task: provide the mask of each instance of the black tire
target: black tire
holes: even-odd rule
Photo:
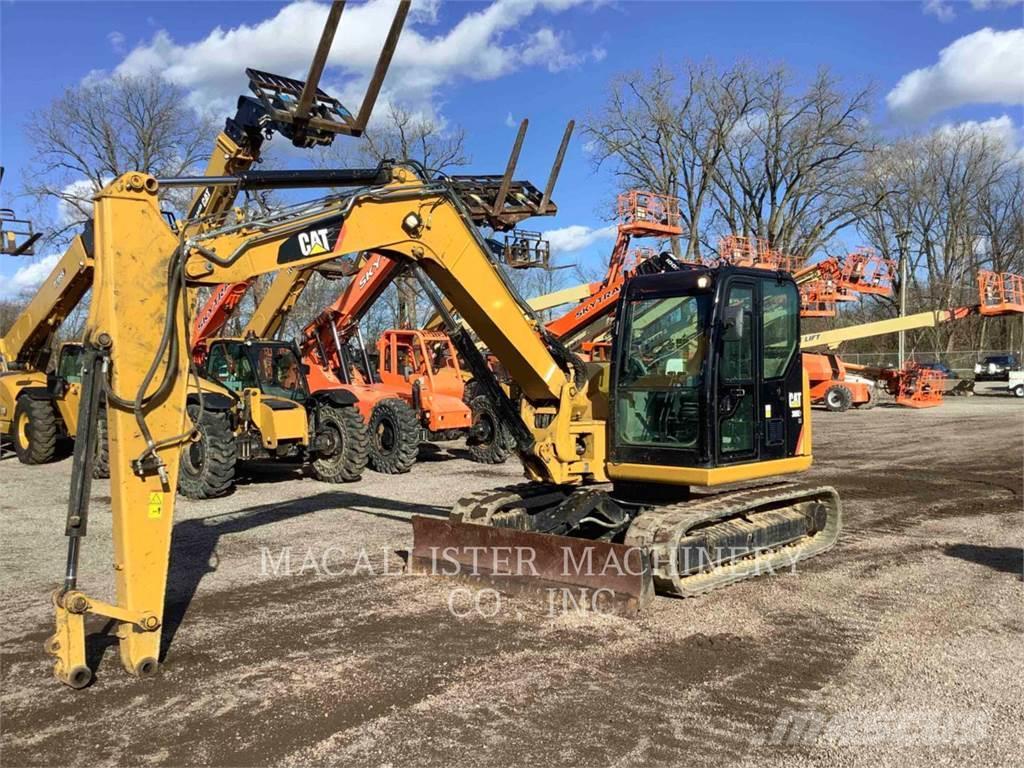
[[[854,404],[854,407],[859,410],[868,410],[874,408],[877,403],[877,398],[874,386],[867,386],[867,392],[868,398],[866,402]]]
[[[483,388],[475,378],[472,378],[465,382],[463,400],[468,405],[470,405],[476,397],[483,393]]]
[[[322,482],[336,483],[353,482],[359,480],[367,465],[369,439],[365,423],[356,409],[350,406],[340,407],[324,405],[319,408],[318,427],[318,434],[328,430],[337,447],[328,455],[320,455],[311,462],[313,475]]]
[[[824,397],[824,404],[829,411],[838,412],[843,412],[849,409],[852,403],[852,393],[848,388],[840,384],[829,387],[826,391]]]
[[[196,427],[199,438],[182,447],[178,485],[178,490],[183,496],[193,499],[206,499],[225,495],[233,489],[237,457],[236,438],[231,428],[229,412],[203,411],[201,419],[196,421],[199,411],[199,405],[188,405],[188,415]]]
[[[1024,398],[1024,384],[1016,385],[1012,391],[1015,397],[1020,398]]]
[[[369,445],[368,464],[376,472],[387,474],[400,474],[408,472],[417,459],[420,440],[420,425],[416,412],[404,401],[398,398],[389,398],[379,402],[372,410],[368,426]]]
[[[472,427],[466,443],[471,459],[479,463],[490,464],[498,464],[507,461],[511,451],[511,438],[498,416],[496,408],[490,398],[485,395],[478,395],[469,403],[472,414]]]
[[[107,479],[110,475],[109,448],[109,438],[106,408],[101,408],[98,413],[94,433],[95,444],[94,451],[92,477],[96,479]]]
[[[58,440],[60,432],[57,413],[52,402],[48,400],[37,400],[23,396],[17,400],[12,428],[14,446],[19,461],[24,464],[33,465],[47,463],[53,461],[56,455]]]

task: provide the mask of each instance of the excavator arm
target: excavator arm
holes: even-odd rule
[[[590,401],[566,358],[546,339],[495,263],[457,192],[448,180],[426,181],[407,168],[393,168],[388,183],[304,205],[270,217],[199,232],[181,242],[160,217],[157,180],[136,172],[116,179],[98,195],[95,208],[96,240],[94,295],[87,324],[83,381],[83,413],[104,391],[107,399],[117,604],[100,602],[77,589],[78,548],[87,526],[88,479],[76,470],[90,458],[91,440],[75,443],[76,490],[70,495],[68,520],[69,556],[64,588],[56,593],[57,631],[49,642],[57,677],[74,687],[89,679],[84,657],[84,616],[92,612],[121,622],[121,661],[128,672],[142,677],[156,671],[180,449],[184,433],[187,372],[190,351],[184,341],[188,288],[242,282],[264,273],[311,268],[347,253],[378,252],[422,270],[454,305],[513,376],[524,393],[518,442],[529,476],[557,483],[604,478],[604,423],[590,417]]]

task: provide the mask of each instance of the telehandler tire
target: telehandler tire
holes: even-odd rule
[[[318,429],[322,432],[326,429],[331,431],[332,439],[337,442],[337,447],[330,455],[320,456],[312,462],[312,470],[315,477],[323,482],[338,483],[359,481],[368,461],[369,439],[365,423],[356,409],[350,406],[341,407],[324,405],[320,408]]]
[[[100,408],[97,417],[97,421],[94,434],[95,440],[92,475],[93,479],[106,479],[110,476],[109,453],[109,446],[107,412],[105,408]]]
[[[473,398],[469,405],[472,413],[472,427],[466,443],[472,460],[479,463],[490,464],[504,463],[510,455],[511,438],[507,430],[501,422],[494,404],[488,396],[481,394]]]
[[[850,408],[852,403],[852,394],[848,388],[840,384],[836,384],[827,389],[824,396],[824,403],[828,411],[837,412],[844,412]]]
[[[47,463],[55,458],[60,430],[58,424],[58,417],[52,402],[48,400],[37,400],[22,395],[17,401],[13,422],[13,441],[18,459],[21,463],[31,465]]]
[[[195,425],[199,436],[198,440],[187,443],[182,449],[178,485],[178,490],[183,496],[193,499],[206,499],[225,495],[233,489],[237,457],[236,439],[231,427],[229,414],[224,412],[204,410],[200,419],[198,405],[188,405],[188,415]]]
[[[875,407],[877,403],[877,395],[874,387],[867,387],[868,398],[866,402],[860,403],[856,403],[852,406],[859,410],[869,410]]]
[[[465,382],[464,387],[463,401],[469,406],[477,396],[483,393],[483,388],[475,378],[471,378]]]
[[[420,439],[420,425],[416,412],[404,401],[398,398],[390,398],[381,401],[374,406],[368,424],[369,446],[368,465],[376,472],[387,474],[399,474],[408,473],[418,456]]]

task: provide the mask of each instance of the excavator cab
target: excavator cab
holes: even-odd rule
[[[744,268],[725,267],[714,269],[701,267],[633,278],[624,286],[625,301],[620,302],[613,356],[609,475],[633,480],[631,467],[642,465],[649,480],[652,466],[681,469],[664,473],[666,482],[682,485],[729,482],[728,466],[785,460],[796,456],[804,420],[802,370],[799,352],[799,292],[791,277],[783,273]]]

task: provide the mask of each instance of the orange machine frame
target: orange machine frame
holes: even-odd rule
[[[382,399],[399,398],[411,405],[417,412],[423,427],[431,431],[466,429],[472,425],[471,409],[463,402],[461,391],[457,394],[431,389],[434,379],[427,371],[411,371],[408,377],[393,374],[384,379],[382,365],[378,366],[381,382],[358,380],[342,358],[340,347],[357,331],[359,321],[398,273],[399,263],[384,254],[372,253],[335,301],[304,328],[300,345],[304,361],[309,367],[307,378],[311,392],[341,388],[350,390],[358,399],[357,408],[368,421],[374,408]],[[392,332],[385,332],[382,341]],[[447,335],[437,334],[447,340]]]
[[[634,190],[619,195],[617,201],[618,228],[616,241],[605,277],[599,282],[591,283],[591,295],[564,314],[546,324],[547,330],[560,339],[565,340],[578,333],[584,328],[613,311],[617,303],[619,294],[627,276],[635,266],[629,263],[631,238],[648,237],[666,238],[682,235],[678,198],[644,191]]]
[[[421,416],[423,426],[433,432],[456,429],[467,429],[472,426],[472,413],[463,401],[465,383],[455,346],[445,332],[414,329],[393,329],[383,332],[378,342],[378,374],[384,386],[392,388],[408,401]],[[412,366],[402,365],[403,360]],[[443,352],[438,362],[438,352]]]

